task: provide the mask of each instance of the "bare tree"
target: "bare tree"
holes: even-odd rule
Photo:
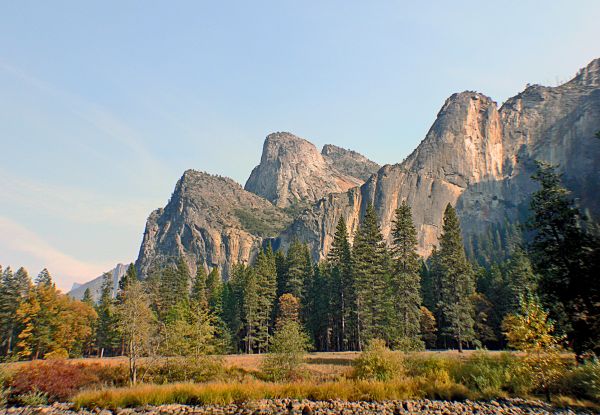
[[[125,345],[125,353],[129,359],[129,368],[130,382],[133,386],[137,383],[138,373],[138,364],[139,358],[150,352],[152,336],[155,330],[155,317],[151,310],[148,296],[145,292],[142,285],[139,281],[133,281],[127,285],[121,293],[122,300],[117,309],[118,328],[124,339]]]

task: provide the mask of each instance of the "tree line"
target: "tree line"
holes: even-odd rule
[[[278,330],[278,321],[297,321],[316,351],[361,350],[374,339],[382,339],[390,349],[419,350],[426,348],[506,347],[507,324],[539,306],[547,310],[556,330],[578,354],[600,353],[600,242],[596,228],[580,212],[553,166],[540,163],[533,178],[540,187],[531,197],[529,222],[503,258],[479,263],[468,260],[457,213],[451,205],[446,206],[439,243],[426,261],[417,252],[417,234],[409,205],[404,201],[395,212],[389,245],[384,240],[373,205],[367,207],[357,233],[351,238],[343,217],[339,219],[328,257],[317,263],[312,260],[308,245],[295,239],[286,251],[273,251],[270,244],[260,251],[252,265],[234,264],[229,280],[223,281],[216,267],[209,272],[201,265],[193,276],[182,258],[156,269],[142,281],[131,264],[114,294],[112,277],[106,273],[98,302],[94,303],[88,290],[81,302],[58,292],[46,269],[33,282],[22,267],[15,272],[9,267],[1,271],[0,298],[1,356],[17,358],[94,355],[129,355],[134,373],[136,357],[147,354],[196,356],[209,353],[267,353]]]

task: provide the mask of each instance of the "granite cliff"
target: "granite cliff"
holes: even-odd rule
[[[412,207],[421,254],[427,256],[436,242],[441,230],[443,210],[448,202],[455,205],[461,218],[465,236],[476,235],[496,224],[521,220],[534,186],[530,179],[536,159],[560,165],[566,185],[572,190],[581,207],[596,220],[600,217],[600,141],[593,136],[600,128],[600,59],[596,59],[570,81],[557,87],[530,86],[498,107],[492,99],[480,93],[469,91],[455,94],[447,99],[422,142],[402,163],[381,167],[357,153],[327,144],[320,153],[313,144],[290,133],[273,133],[266,138],[260,163],[252,172],[244,188],[230,179],[188,170],[179,181],[168,205],[150,214],[136,266],[146,276],[151,268],[182,255],[194,271],[199,264],[209,268],[218,265],[226,278],[232,264],[249,262],[266,239],[270,239],[276,248],[286,248],[294,237],[311,244],[315,259],[324,258],[329,248],[337,222],[343,215],[352,234],[357,228],[368,204],[373,204],[379,216],[383,233],[389,239],[394,210],[405,199]]]
[[[284,132],[270,134],[265,140],[260,164],[254,168],[245,185],[246,190],[263,197],[280,207],[288,207],[300,204],[312,203],[331,193],[342,192],[362,184],[368,175],[375,172],[380,166],[357,153],[330,145],[325,146],[321,154],[312,143],[290,133]]]
[[[199,265],[206,268],[219,267],[226,278],[233,263],[246,263],[251,260],[261,246],[263,238],[276,236],[291,220],[288,214],[268,201],[243,189],[240,185],[231,179],[192,170],[187,170],[178,182],[171,198],[165,208],[154,210],[148,219],[136,266],[143,276],[148,276],[153,268],[172,262],[180,257],[184,258],[191,271],[195,273]]]
[[[351,232],[356,231],[367,204],[373,204],[379,216],[383,233],[389,239],[394,209],[405,199],[411,205],[418,234],[420,254],[428,256],[440,233],[444,208],[447,203],[455,204],[462,221],[463,231],[467,236],[485,231],[491,224],[521,219],[534,186],[530,179],[534,166],[533,160],[541,160],[560,165],[566,185],[572,190],[580,205],[596,221],[600,216],[600,141],[593,136],[600,128],[600,58],[592,62],[570,81],[558,87],[529,86],[521,93],[509,99],[499,108],[493,100],[479,93],[467,92],[452,95],[444,104],[425,138],[411,155],[402,163],[384,166],[363,185],[343,193],[330,194],[300,215],[278,240],[276,246],[284,249],[295,236],[309,243],[316,258],[323,258],[329,248],[337,221],[343,216]]]

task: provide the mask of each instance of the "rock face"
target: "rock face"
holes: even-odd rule
[[[470,91],[454,94],[446,100],[424,140],[402,163],[380,167],[355,152],[327,144],[320,153],[312,143],[288,133],[273,133],[265,141],[260,164],[252,171],[244,189],[232,180],[189,170],[180,179],[167,206],[150,214],[136,266],[146,276],[151,268],[182,256],[194,272],[198,264],[205,267],[219,266],[226,278],[232,264],[249,262],[266,238],[271,238],[275,248],[286,248],[295,237],[311,245],[315,259],[323,258],[329,249],[338,220],[343,216],[351,233],[356,231],[368,204],[373,204],[379,217],[383,234],[389,239],[394,211],[404,199],[411,205],[421,254],[427,256],[437,241],[441,231],[443,211],[448,203],[456,205],[465,235],[475,235],[489,229],[490,225],[522,219],[531,192],[536,188],[530,179],[536,159],[560,165],[564,180],[588,215],[598,220],[600,216],[600,140],[593,136],[600,128],[600,59],[592,62],[570,81],[558,87],[531,86],[499,107],[493,100],[479,93]],[[288,212],[298,211],[297,206],[308,207],[292,218]]]
[[[328,159],[333,166],[340,172],[349,176],[360,179],[364,182],[373,174],[377,172],[381,166],[362,155],[354,151],[345,149],[331,144],[326,144],[322,149],[321,153],[324,158]]]
[[[600,60],[594,60],[571,81],[558,87],[531,86],[499,107],[489,98],[476,92],[465,92],[453,95],[445,102],[429,132],[414,152],[403,163],[384,166],[362,186],[340,194],[331,194],[301,214],[277,241],[276,247],[286,248],[294,236],[311,244],[315,258],[323,258],[330,246],[337,222],[343,216],[351,233],[355,232],[368,204],[373,204],[379,216],[383,233],[389,239],[394,210],[404,199],[411,205],[418,236],[420,253],[428,256],[440,233],[443,211],[447,203],[455,204],[462,220],[463,232],[474,234],[484,231],[491,223],[518,220],[534,187],[530,179],[536,159],[560,165],[566,183],[586,211],[596,219],[600,217],[600,142],[593,134],[600,129]]]
[[[254,168],[245,185],[245,189],[270,201],[279,207],[288,207],[300,203],[312,203],[331,193],[342,192],[362,184],[364,180],[347,174],[336,168],[336,164],[333,160],[323,156],[312,143],[286,132],[277,132],[269,135],[265,140],[260,164]],[[352,164],[351,157],[341,156],[342,152],[337,152],[340,156],[338,160],[345,159],[348,165]],[[353,164],[361,164],[360,160]]]
[[[73,288],[67,294],[73,298],[80,300],[83,298],[85,292],[89,287],[92,298],[96,303],[100,298],[104,275],[103,274],[84,284],[74,284]],[[113,269],[107,272],[111,275],[113,287],[113,298],[116,294],[119,280],[125,273],[130,264],[117,264]]]
[[[253,258],[261,246],[263,238],[275,236],[292,220],[285,212],[268,201],[245,190],[237,183],[230,179],[192,170],[187,170],[177,184],[170,200],[164,209],[159,209],[151,213],[148,219],[138,259],[136,265],[142,276],[148,276],[152,269],[173,262],[181,256],[194,274],[199,265],[207,268],[218,267],[226,279],[233,263],[246,263]]]

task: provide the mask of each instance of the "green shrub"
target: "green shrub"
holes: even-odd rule
[[[156,363],[146,364],[142,364],[139,371],[143,373],[142,380],[147,383],[163,384],[181,382],[205,382],[215,380],[222,378],[225,372],[222,359],[217,357],[203,356],[190,358],[169,358]]]
[[[48,404],[49,399],[47,393],[42,392],[37,390],[34,390],[18,395],[17,398],[18,403],[24,406],[37,406],[44,405]]]
[[[10,381],[10,377],[8,373],[4,369],[0,367],[0,408],[4,408],[7,404],[10,393],[10,386],[9,388]]]
[[[359,379],[370,379],[383,381],[387,381],[401,376],[404,372],[403,362],[401,356],[397,353],[393,352],[386,346],[385,341],[379,339],[375,339],[368,343],[366,348],[354,362],[354,376]]]
[[[304,357],[310,346],[309,338],[303,330],[301,325],[296,321],[292,320],[288,320],[283,322],[274,335],[270,347],[270,352],[263,361],[261,367],[263,373],[267,379],[275,381],[289,380],[299,377],[299,369],[303,361]]]
[[[460,374],[457,374],[457,381],[474,391],[478,392],[481,397],[490,399],[505,395],[505,390],[509,376],[507,362],[496,357],[491,356],[485,352],[477,352],[460,366]]]
[[[563,380],[562,391],[577,398],[589,399],[596,402],[600,402],[600,361],[597,359],[587,361],[571,370],[565,377]]]

